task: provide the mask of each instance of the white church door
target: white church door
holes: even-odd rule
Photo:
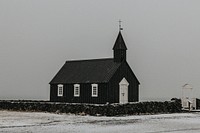
[[[123,78],[119,84],[119,103],[125,104],[123,103],[128,103],[128,88],[129,84],[125,78]]]

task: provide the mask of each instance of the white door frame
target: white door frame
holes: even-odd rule
[[[128,88],[129,84],[127,80],[124,78],[120,81],[119,86],[119,103],[125,104],[123,103],[128,103]]]

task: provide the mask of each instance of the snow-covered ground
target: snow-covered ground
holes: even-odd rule
[[[24,112],[4,111],[0,111],[0,132],[17,133],[29,132],[44,133],[160,133],[164,132],[183,133],[200,133],[200,113],[193,113],[171,114],[149,115],[132,116],[114,117],[101,117],[87,116],[83,116],[68,114],[58,114],[35,112]]]

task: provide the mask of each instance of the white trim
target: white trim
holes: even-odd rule
[[[128,81],[124,78],[120,81],[119,85],[125,85],[129,86],[129,85]]]
[[[74,97],[79,97],[80,95],[80,85],[78,84],[74,84]]]
[[[63,86],[64,85],[60,84],[58,86],[57,92],[57,96],[63,96]]]
[[[123,103],[128,103],[128,88],[129,84],[127,80],[124,78],[120,81],[119,86],[119,103],[125,104]]]
[[[98,97],[98,84],[92,84],[92,97]]]

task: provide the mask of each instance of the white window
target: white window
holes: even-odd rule
[[[80,85],[79,84],[75,84],[74,87],[74,97],[79,97],[80,95]]]
[[[92,97],[98,97],[98,84],[92,84]]]
[[[64,85],[60,84],[58,86],[58,96],[63,96],[63,86]]]

